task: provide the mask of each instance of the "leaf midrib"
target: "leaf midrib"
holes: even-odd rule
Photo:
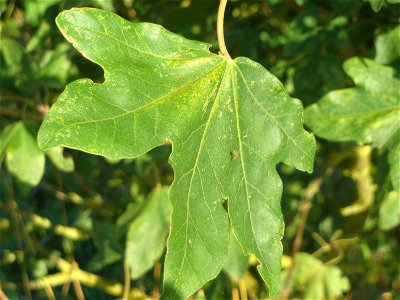
[[[221,90],[221,86],[225,79],[229,65],[228,62],[222,77],[215,97],[214,102],[207,119],[201,140],[200,139],[199,149],[197,153],[194,165],[192,169],[192,173],[189,184],[188,195],[186,199],[187,204],[186,213],[185,243],[184,253],[181,265],[175,280],[175,284],[177,282],[182,272],[183,267],[186,260],[186,257],[188,245],[187,243],[188,239],[188,228],[189,223],[188,221],[190,213],[189,212],[189,204],[190,202],[189,197],[192,186],[194,176],[196,168],[198,168],[198,161],[203,148],[204,143],[205,139],[209,126],[217,108],[218,108],[219,100],[221,99],[220,94]],[[203,243],[205,250],[210,254],[204,243]],[[194,226],[197,232],[198,231],[194,224]],[[223,62],[226,62],[225,58]],[[199,233],[198,235],[201,239]]]
[[[262,259],[262,265],[265,265],[269,273],[271,273],[266,262],[264,255],[258,243],[258,240],[254,231],[253,220],[249,195],[248,185],[248,181],[244,162],[243,153],[243,147],[242,145],[240,124],[238,107],[238,103],[235,86],[233,80],[233,76],[231,76],[231,82],[233,93],[233,98],[235,109],[236,121],[237,139],[238,137],[239,150],[241,166],[243,174],[243,178],[245,187],[247,206],[247,210],[249,213],[250,222],[251,226],[251,231],[253,235],[253,241],[255,242],[258,252]],[[240,68],[235,65],[236,68],[240,73],[243,78]],[[269,290],[270,288],[267,282],[265,282]]]

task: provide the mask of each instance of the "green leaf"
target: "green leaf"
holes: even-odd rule
[[[35,135],[36,131],[37,131],[36,124],[29,122],[25,122],[21,121],[14,125],[8,136],[6,137],[7,141],[5,149],[6,157],[5,161],[8,171],[16,178],[20,181],[30,186],[34,186],[38,184],[43,176],[45,163],[45,155],[38,147]],[[2,142],[3,144],[3,137]]]
[[[163,187],[151,194],[145,206],[138,217],[130,224],[127,235],[125,252],[126,258],[130,267],[132,279],[137,279],[149,270],[161,256],[166,246],[166,240],[169,229],[169,221],[171,210],[170,204],[168,200],[168,187]]]
[[[0,140],[0,156],[4,156],[3,155],[5,152],[7,146],[13,135],[14,131],[17,127],[16,125],[19,123],[13,123],[6,126],[1,133]]]
[[[322,78],[324,82],[326,87],[330,90],[341,88],[345,86],[344,74],[340,66],[341,65],[340,60],[336,57],[332,55],[326,55],[321,57],[318,68],[318,71]]]
[[[293,276],[294,289],[303,291],[303,299],[335,299],[350,289],[350,283],[347,277],[343,276],[341,270],[336,266],[326,265],[316,257],[306,253],[298,253],[296,256],[296,267]]]
[[[380,208],[379,213],[379,228],[386,231],[394,228],[400,224],[400,193],[396,191],[390,191],[386,196]]]
[[[243,249],[237,240],[233,233],[231,233],[228,249],[228,256],[224,266],[224,270],[228,273],[231,278],[237,281],[243,277],[248,268],[248,261],[249,261],[248,257],[243,254]]]
[[[22,46],[18,43],[12,39],[8,38],[4,38],[3,37],[2,42],[0,45],[0,50],[4,59],[5,66],[2,67],[2,72],[7,65],[10,69],[11,68],[17,69],[24,55],[24,50]]]
[[[377,12],[380,11],[380,10],[385,3],[393,4],[397,4],[400,3],[400,0],[363,0],[370,2],[371,7],[373,11]]]
[[[17,42],[13,39],[5,37],[2,38],[0,45],[0,61],[1,65],[0,72],[0,86],[2,89],[5,88],[16,87],[20,90],[25,91],[31,90],[34,85],[34,75],[32,72],[32,61],[25,55],[24,48]]]
[[[373,11],[378,12],[381,8],[383,4],[386,1],[384,0],[363,0],[365,1],[369,1],[372,9]]]
[[[400,143],[390,151],[389,157],[390,171],[390,176],[394,189],[397,190],[400,194]]]
[[[6,37],[2,37],[2,40],[0,44],[0,49],[2,66],[0,70],[1,81],[4,81],[7,79],[11,80],[11,78],[15,80],[15,76],[21,72],[23,68],[22,67],[24,55],[24,50],[22,46],[18,43],[12,39]],[[0,84],[5,84],[1,82]]]
[[[400,125],[399,121],[400,117],[400,80],[394,77],[394,69],[382,65],[372,60],[360,58],[352,58],[345,62],[344,68],[347,74],[352,77],[356,85],[355,87],[333,91],[327,94],[316,103],[306,108],[305,113],[306,124],[311,127],[316,135],[332,141],[355,141],[361,144],[370,143],[377,147],[386,147],[390,149],[389,158],[392,167],[391,176],[393,184],[398,190],[400,185],[396,168],[398,171],[399,139]]]
[[[95,271],[100,269],[107,265],[117,262],[123,258],[123,251],[118,241],[118,237],[115,233],[115,228],[113,224],[109,222],[101,221],[93,221],[93,239],[96,246],[97,252],[95,256],[91,259],[88,265],[88,268]]]
[[[302,106],[300,101],[290,98],[279,81],[259,64],[242,57],[231,60],[209,52],[209,44],[187,40],[154,24],[128,22],[110,12],[86,8],[61,12],[56,21],[63,34],[85,57],[102,66],[105,72],[105,83],[96,85],[87,78],[70,83],[50,111],[39,132],[38,141],[43,150],[59,145],[113,158],[134,158],[169,140],[173,142],[173,152],[169,160],[175,171],[175,179],[168,195],[174,208],[171,218],[171,227],[165,264],[163,297],[175,299],[188,297],[221,271],[227,252],[231,225],[245,252],[254,254],[260,261],[259,271],[272,295],[279,290],[282,248],[283,220],[280,205],[282,183],[275,169],[277,163],[284,162],[301,170],[312,171],[315,146],[314,138],[302,128]],[[222,203],[227,198],[230,223]]]
[[[383,64],[388,64],[392,62],[400,56],[400,25],[389,31],[378,36],[375,40],[376,53],[375,60]]]
[[[118,218],[116,222],[117,231],[117,235],[121,236],[125,234],[127,231],[132,221],[139,215],[142,208],[142,205],[138,205],[137,203],[128,203],[128,204],[125,210]]]
[[[394,77],[393,78],[394,70],[368,59],[358,58],[352,58],[345,62],[344,67],[347,74],[352,77],[356,85],[355,87],[333,91],[327,94],[316,103],[306,108],[305,113],[305,120],[307,125],[311,127],[314,133],[323,138],[334,141],[355,141],[360,144],[365,143],[372,143],[373,145],[381,147],[394,138],[399,131],[400,127],[398,120],[400,116],[400,101],[399,94],[400,80]]]
[[[69,69],[71,68],[71,62],[67,53],[67,45],[63,44],[59,44],[54,50],[50,50],[45,52],[41,59],[38,72],[36,75],[42,81],[49,87],[57,89],[63,87],[67,81],[69,73]]]
[[[74,169],[74,162],[72,157],[64,157],[63,154],[63,148],[61,147],[54,147],[45,152],[47,153],[46,154],[55,166],[60,170],[66,172],[72,172]]]

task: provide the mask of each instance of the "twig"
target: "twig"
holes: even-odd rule
[[[32,300],[32,295],[30,289],[28,288],[29,284],[29,278],[28,274],[24,265],[24,263],[22,263],[22,272],[21,274],[23,286],[24,289],[28,300]]]
[[[17,117],[34,120],[37,121],[42,121],[44,117],[38,114],[37,114],[24,111],[15,110],[4,108],[0,108],[0,115],[4,115],[8,116]]]
[[[85,240],[90,238],[89,234],[78,229],[74,227],[66,226],[59,224],[52,224],[51,220],[36,214],[29,212],[27,212],[20,210],[17,211],[25,218],[32,222],[32,224],[40,228],[46,229],[50,229],[57,235],[61,236],[70,240],[77,241]]]
[[[7,20],[11,17],[14,10],[15,2],[15,0],[11,0],[8,6],[7,7],[7,11],[6,9],[4,20]]]
[[[106,281],[101,277],[97,275],[81,270],[78,265],[73,265],[61,258],[56,258],[56,266],[60,271],[59,273],[45,276],[41,278],[29,282],[28,288],[33,289],[42,289],[46,283],[52,286],[59,286],[72,281],[76,290],[77,287],[75,281],[79,281],[79,285],[81,284],[92,287],[96,287],[113,296],[118,297],[122,296],[123,292],[123,286],[119,283]],[[131,289],[128,294],[134,298],[141,299],[148,299],[150,298],[137,289]]]
[[[65,291],[63,288],[63,295],[66,296],[70,283],[77,279],[80,285],[81,284],[99,289],[110,295],[117,297],[121,297],[124,291],[123,287],[120,283],[108,281],[97,275],[81,270],[77,264],[73,265],[64,259],[62,258],[53,256],[44,248],[39,243],[36,246],[39,252],[47,256],[49,260],[54,260],[59,273],[44,276],[34,280],[29,281],[25,286],[25,284],[21,285],[29,291],[34,290],[43,289],[46,285],[50,285],[52,287],[63,285],[68,288]],[[129,292],[129,299],[155,299],[148,296],[137,288],[131,288]],[[18,288],[18,286],[12,283],[2,282],[2,286],[8,289],[14,290]]]
[[[156,262],[154,267],[153,276],[154,287],[151,294],[154,299],[158,299],[160,295],[159,286],[160,279],[161,273],[161,266],[160,262]]]
[[[22,217],[17,210],[19,210],[17,202],[14,200],[8,200],[7,202],[12,221],[14,223],[13,226],[15,229],[18,248],[22,251],[24,249],[22,240],[21,236],[24,235],[26,236],[26,240],[30,248],[33,249],[33,247],[29,236],[24,228],[20,228],[24,225]],[[21,278],[23,286],[23,289],[26,295],[26,299],[32,300],[32,295],[30,290],[28,286],[29,282],[29,277],[26,268],[25,262],[22,260],[21,267],[22,271],[21,274]],[[14,199],[14,192],[11,184],[9,194]]]
[[[0,287],[0,300],[9,300],[9,299],[2,290]]]
[[[299,206],[298,210],[301,214],[301,218],[298,227],[292,250],[292,263],[288,270],[288,274],[285,283],[284,288],[279,298],[283,300],[288,299],[291,289],[292,279],[296,264],[296,256],[299,251],[300,250],[303,238],[305,226],[306,224],[309,212],[312,206],[311,202],[313,198],[318,192],[323,182],[324,177],[331,172],[330,168],[324,175],[318,178],[311,181],[306,189],[304,197]]]
[[[78,300],[85,300],[84,294],[80,283],[78,279],[75,279],[73,282],[74,289],[77,299]]]
[[[123,263],[124,269],[124,289],[122,299],[124,300],[128,300],[130,288],[130,280],[131,282],[130,276],[130,272],[128,260],[125,258]]]
[[[343,256],[343,251],[342,246],[350,245],[358,242],[358,237],[355,237],[343,239],[339,239],[342,233],[341,231],[335,232],[330,241],[330,243],[326,242],[318,233],[314,232],[312,233],[312,237],[322,246],[311,255],[315,256],[319,256],[324,253],[330,252],[331,251],[335,251],[337,255],[329,261],[324,264],[329,265],[333,265],[338,263],[342,260]]]
[[[110,214],[110,210],[109,208],[100,195],[96,193],[96,194],[88,198],[84,198],[81,196],[73,192],[67,194],[55,188],[51,185],[43,181],[39,185],[42,189],[47,191],[53,194],[58,200],[63,201],[68,201],[73,203],[77,205],[83,205],[90,209],[95,209],[96,211],[105,215]]]
[[[242,279],[240,279],[238,283],[240,294],[242,300],[248,300],[247,294],[247,290],[245,281],[242,277]]]
[[[43,288],[47,296],[50,300],[56,300],[55,294],[54,293],[52,289],[50,284],[47,282],[45,282],[43,286]]]
[[[237,287],[233,287],[235,288],[232,288],[232,300],[240,300],[239,291]]]
[[[60,284],[63,284],[62,289],[62,294],[63,298],[66,298],[68,294],[71,285],[70,276],[71,278],[70,274],[60,273],[54,275],[64,275],[67,279]]]
[[[217,35],[220,52],[223,56],[229,59],[231,59],[231,58],[228,52],[225,44],[224,33],[224,17],[227,0],[220,0],[219,9],[218,7],[217,26]]]
[[[12,95],[0,93],[0,102],[3,101],[20,102],[20,103],[33,105],[34,103],[34,102],[31,98],[19,96],[17,95]]]

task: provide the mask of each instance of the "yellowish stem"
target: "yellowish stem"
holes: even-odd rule
[[[231,58],[228,52],[225,44],[224,33],[224,17],[227,0],[220,0],[219,9],[218,8],[217,27],[217,33],[218,43],[221,55],[222,55],[227,58],[231,59]]]

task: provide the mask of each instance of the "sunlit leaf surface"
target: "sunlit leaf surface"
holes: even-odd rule
[[[302,106],[300,101],[290,98],[279,81],[258,63],[242,56],[233,60],[208,52],[210,45],[185,39],[155,24],[143,23],[131,23],[111,13],[95,9],[73,9],[59,14],[57,23],[65,37],[87,58],[100,65],[105,70],[105,83],[97,84],[86,78],[69,84],[49,113],[39,132],[38,141],[42,149],[64,146],[112,158],[134,158],[169,140],[174,145],[170,161],[175,173],[175,179],[168,195],[173,206],[170,233],[165,264],[163,297],[174,299],[188,297],[221,271],[227,252],[231,225],[245,253],[252,253],[260,260],[259,271],[272,295],[279,290],[282,248],[283,220],[280,205],[282,184],[275,167],[280,161],[307,172],[312,170],[315,145],[314,138],[302,128]],[[228,214],[222,205],[227,200]]]

